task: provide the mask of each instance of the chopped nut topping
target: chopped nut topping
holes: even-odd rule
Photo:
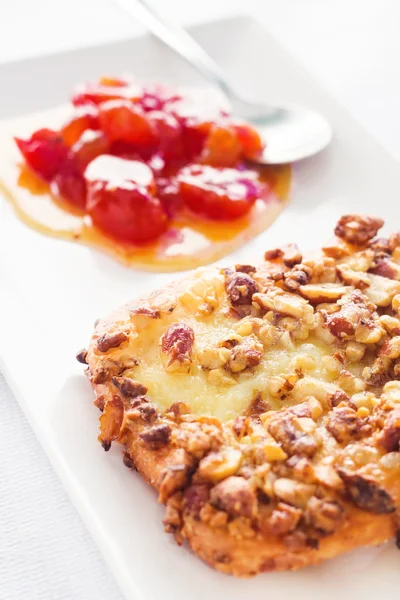
[[[83,364],[87,364],[87,357],[88,353],[86,349],[83,349],[79,351],[76,356],[77,361]]]
[[[165,367],[168,372],[173,372],[180,371],[187,372],[190,368],[194,338],[194,333],[191,327],[184,323],[174,323],[165,331],[160,341],[161,352],[166,358]]]
[[[379,275],[367,274],[370,281],[370,287],[365,290],[365,294],[368,296],[369,300],[379,307],[384,307],[389,306],[396,295],[400,293],[400,281],[396,281]]]
[[[359,439],[371,433],[372,429],[370,425],[365,423],[364,420],[358,417],[356,411],[348,406],[340,406],[333,409],[329,416],[327,424],[327,429],[339,443],[347,443],[352,439]]]
[[[220,452],[211,453],[201,460],[198,469],[198,474],[203,478],[210,481],[216,482],[235,474],[239,468],[242,460],[242,455],[240,451],[229,447]]]
[[[274,260],[282,258],[284,263],[288,267],[292,267],[302,261],[302,255],[297,245],[295,244],[288,244],[278,248],[267,251],[264,256],[265,260]]]
[[[365,245],[370,240],[376,236],[378,230],[382,227],[384,223],[382,219],[375,217],[356,215],[348,215],[341,217],[335,229],[335,233],[334,234],[352,244],[359,245]]]
[[[301,510],[283,502],[279,502],[264,526],[263,529],[267,535],[280,536],[293,532],[296,528],[302,515],[302,511]]]
[[[170,437],[171,431],[170,427],[166,424],[159,424],[161,425],[156,425],[142,432],[139,436],[143,443],[152,450],[156,450],[168,444]]]
[[[226,280],[226,291],[232,306],[249,305],[251,304],[253,295],[257,292],[257,286],[255,281],[249,274],[237,272],[229,275]]]
[[[338,300],[351,289],[349,287],[334,283],[321,283],[317,284],[309,284],[300,286],[299,291],[301,295],[314,305],[326,302],[334,302]]]
[[[286,478],[278,478],[273,485],[273,491],[278,498],[291,505],[301,508],[305,508],[309,500],[314,493],[315,489],[314,485],[299,482]]]
[[[337,529],[342,522],[344,511],[343,507],[339,503],[319,499],[314,496],[308,502],[304,517],[306,523],[313,528],[320,530],[326,534],[331,533]]]
[[[210,498],[210,503],[218,509],[226,512],[233,516],[241,516],[249,518],[253,518],[256,514],[257,506],[257,499],[254,491],[248,482],[243,477],[231,476],[215,486],[211,491]]]
[[[123,344],[124,342],[128,340],[128,334],[122,331],[120,331],[113,334],[106,333],[100,336],[97,340],[97,347],[100,352],[104,353],[113,348],[117,348]]]
[[[257,366],[261,361],[263,354],[263,347],[257,339],[249,336],[243,339],[243,341],[232,349],[230,358],[227,364],[226,368],[233,373],[237,373],[249,368]]]
[[[127,377],[113,377],[112,381],[119,391],[120,391],[121,395],[127,398],[134,398],[145,395],[147,392],[147,387],[139,382]]]
[[[345,485],[347,493],[356,506],[364,510],[378,514],[394,513],[395,507],[393,501],[389,494],[374,481],[370,478],[349,472],[342,469],[338,472]]]

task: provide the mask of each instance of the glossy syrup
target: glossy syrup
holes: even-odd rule
[[[67,112],[63,109],[8,123],[2,140],[3,156],[0,172],[0,183],[3,191],[12,204],[17,215],[26,225],[46,235],[84,244],[105,252],[124,264],[145,270],[162,271],[176,271],[189,269],[215,261],[228,254],[271,225],[290,199],[291,169],[287,166],[259,168],[261,179],[267,183],[269,190],[265,198],[258,200],[248,215],[234,221],[227,222],[202,219],[188,211],[180,213],[178,217],[172,220],[169,230],[153,243],[140,246],[130,246],[111,239],[93,226],[89,217],[54,195],[49,186],[22,164],[11,135],[25,135],[44,123],[56,127]]]

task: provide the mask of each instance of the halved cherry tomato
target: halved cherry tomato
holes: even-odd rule
[[[185,152],[183,140],[183,133],[181,125],[173,115],[160,111],[152,111],[147,113],[147,117],[152,125],[158,140],[158,150],[164,158],[167,163],[169,163],[183,159]]]
[[[109,148],[109,143],[105,135],[102,131],[95,131],[91,129],[86,129],[72,147],[71,152],[78,164],[82,173],[90,162],[99,156],[108,152]]]
[[[240,171],[236,169],[224,168],[216,168],[209,166],[196,164],[184,168],[178,173],[177,178],[180,192],[185,203],[192,211],[217,220],[230,220],[240,217],[249,212],[255,201],[260,195],[261,190],[257,182],[257,174],[252,171]]]
[[[30,138],[26,140],[15,138],[16,143],[25,160],[32,170],[44,180],[49,181],[56,175],[62,162],[67,158],[68,151],[60,134],[54,130],[48,129],[40,129],[32,134]]]
[[[203,163],[218,167],[233,167],[238,161],[242,152],[242,148],[235,130],[228,125],[213,125],[207,137],[199,160]]]
[[[160,200],[169,218],[171,218],[175,216],[178,210],[182,208],[183,204],[182,198],[179,189],[179,187],[175,180],[167,177],[160,177],[156,179],[157,192],[157,196]]]
[[[110,141],[120,141],[137,146],[138,150],[154,145],[157,141],[154,129],[142,110],[129,100],[111,100],[100,105],[99,110],[99,117],[100,127]]]
[[[86,170],[85,175],[88,186],[88,194],[87,209],[95,225],[116,239],[138,244],[147,242],[160,236],[167,229],[168,219],[159,199],[154,196],[155,186],[151,169],[141,162],[122,159],[112,156],[103,155],[91,162]]]
[[[261,153],[263,151],[264,145],[260,136],[258,132],[253,127],[246,123],[233,123],[232,127],[235,131],[237,135],[242,149],[242,153],[245,158],[252,159],[257,158]]]
[[[51,184],[52,191],[61,196],[64,200],[81,209],[85,209],[87,196],[86,183],[81,171],[72,157],[64,161],[54,178]]]
[[[76,143],[84,131],[88,129],[95,130],[99,129],[98,114],[98,110],[96,106],[92,104],[86,104],[76,108],[74,113],[70,119],[65,123],[61,129],[61,135],[65,143],[69,147]]]

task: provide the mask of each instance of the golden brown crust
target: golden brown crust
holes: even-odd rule
[[[351,215],[342,218],[335,231],[338,236],[317,255],[304,259],[297,246],[291,245],[269,251],[266,262],[258,268],[243,264],[223,271],[210,266],[146,298],[128,304],[97,324],[87,355],[81,352],[78,359],[89,364],[88,375],[96,394],[96,404],[101,410],[99,439],[106,451],[114,440],[125,445],[125,465],[136,468],[159,493],[159,501],[166,504],[165,530],[174,534],[179,544],[186,539],[195,553],[219,571],[247,577],[260,572],[301,568],[358,547],[380,543],[394,536],[400,528],[400,369],[400,237],[396,234],[387,239],[372,240],[382,223],[380,219]],[[206,395],[215,391],[230,398],[228,390],[253,390],[253,395],[237,416],[223,420],[190,405],[191,389],[198,374]],[[165,408],[148,391],[149,379],[143,381],[143,364],[156,358],[158,368],[167,383],[187,381],[187,403],[177,394],[177,401]],[[293,357],[286,369],[268,372],[276,349]],[[210,339],[217,324],[225,334],[214,343],[200,345],[199,323]],[[323,348],[323,355],[312,356],[311,347]],[[143,346],[155,348],[156,354],[146,355]],[[299,352],[303,344],[308,344],[306,354]]]

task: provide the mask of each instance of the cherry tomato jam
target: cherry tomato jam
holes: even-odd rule
[[[268,226],[280,211],[288,197],[290,185],[290,167],[256,167],[251,163],[263,150],[262,141],[254,128],[233,118],[217,96],[194,90],[182,92],[159,84],[139,84],[131,79],[103,78],[98,82],[86,84],[72,97],[70,105],[52,113],[9,124],[8,129],[14,126],[14,155],[2,174],[3,184],[19,215],[25,222],[46,234],[75,240],[107,250],[123,262],[148,269],[181,270],[216,260]],[[15,160],[15,147],[22,158],[22,165]]]

